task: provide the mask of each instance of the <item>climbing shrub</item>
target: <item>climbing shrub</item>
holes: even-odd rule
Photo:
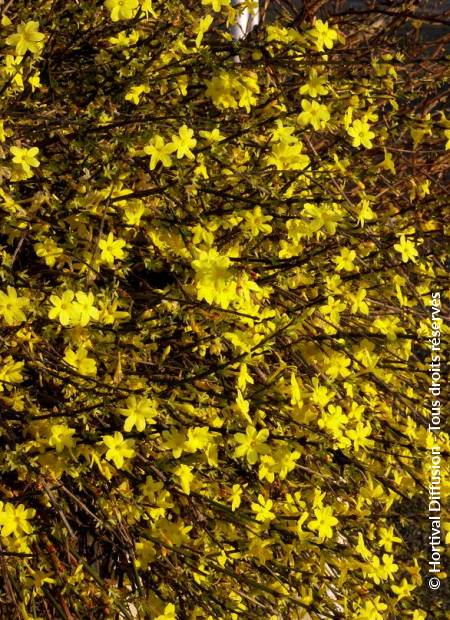
[[[399,4],[386,13],[336,11],[329,2],[326,18],[307,9],[297,15],[288,3],[264,3],[260,24],[243,42],[235,43],[228,32],[239,11],[227,0],[194,2],[17,0],[2,7],[0,38],[0,416],[0,607],[3,617],[30,619],[139,618],[173,619],[445,618],[445,579],[438,597],[429,592],[426,506],[429,477],[429,366],[432,294],[443,317],[447,304],[445,208],[450,122],[445,115],[445,52],[438,34],[424,37],[422,29],[442,22]],[[440,433],[442,451],[448,450],[448,435]],[[439,319],[443,339],[449,331]]]

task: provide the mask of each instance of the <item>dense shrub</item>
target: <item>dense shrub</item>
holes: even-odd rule
[[[446,55],[439,34],[425,41],[421,26],[443,25],[445,19],[427,17],[411,4],[361,14],[325,6],[328,21],[306,6],[296,17],[289,3],[266,3],[260,26],[238,45],[228,35],[237,11],[225,0],[195,2],[17,0],[2,7],[0,87],[0,406],[1,412],[0,503],[1,618],[120,618],[277,618],[444,619],[445,581],[435,597],[427,587],[427,490],[429,479],[429,350],[431,293],[440,292],[444,315],[448,232],[444,227],[450,122],[444,114]],[[448,436],[441,433],[442,450],[448,449]]]

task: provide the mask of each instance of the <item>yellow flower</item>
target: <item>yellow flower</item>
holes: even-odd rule
[[[312,390],[311,399],[313,403],[322,407],[326,407],[327,405],[332,399],[334,397],[334,393],[330,391],[324,386],[320,386],[318,377],[313,377],[312,382]]]
[[[31,534],[32,528],[28,520],[34,517],[36,513],[35,509],[26,509],[24,505],[20,504],[15,507],[13,504],[7,503],[4,507],[0,501],[0,518],[1,536],[6,537],[11,535],[18,537],[22,534]]]
[[[13,156],[12,162],[19,165],[27,172],[31,172],[31,167],[39,167],[40,163],[36,156],[38,155],[39,151],[38,147],[25,148],[12,146],[10,151]]]
[[[308,82],[299,88],[299,93],[308,95],[314,98],[318,96],[327,94],[328,90],[324,85],[327,80],[327,75],[318,75],[317,70],[313,68],[310,72]]]
[[[371,131],[368,123],[365,120],[355,119],[350,127],[347,129],[347,133],[353,138],[352,144],[354,147],[358,147],[362,145],[370,150],[373,146],[371,140],[375,137],[375,133]]]
[[[88,357],[88,350],[83,346],[79,346],[76,351],[70,348],[65,349],[64,360],[71,366],[77,370],[81,375],[90,376],[95,376],[97,372],[96,360]]]
[[[5,387],[9,390],[14,384],[23,382],[23,378],[22,371],[24,366],[24,362],[20,361],[15,361],[11,356],[7,356],[2,362],[0,366],[0,392],[4,391]]]
[[[139,4],[138,0],[105,0],[105,6],[110,12],[111,21],[116,22],[123,19],[130,19],[134,17],[136,9],[138,8]]]
[[[260,464],[258,472],[258,477],[261,482],[265,479],[272,484],[275,478],[275,474],[278,470],[276,461],[272,456],[268,455],[262,455],[260,460]]]
[[[269,522],[275,518],[276,514],[270,510],[273,506],[273,501],[269,499],[265,500],[264,496],[260,494],[258,497],[258,503],[252,503],[251,505],[252,511],[256,513],[256,520],[264,523]]]
[[[294,470],[296,466],[296,461],[301,457],[300,453],[296,450],[290,451],[288,447],[278,447],[274,454],[274,460],[276,464],[276,469],[279,475],[280,480],[284,480],[290,472]]]
[[[180,464],[174,471],[175,474],[179,479],[182,490],[188,495],[190,494],[190,487],[191,483],[194,479],[194,476],[191,471],[190,467],[184,464]]]
[[[123,216],[125,223],[129,226],[139,226],[143,215],[145,211],[145,206],[141,201],[137,200],[135,201],[131,201],[122,207],[124,211]]]
[[[324,47],[330,49],[333,47],[335,39],[336,41],[338,37],[337,32],[331,28],[329,28],[328,23],[321,20],[317,19],[314,24],[314,28],[309,32],[316,40],[316,46],[319,51],[323,51]]]
[[[49,310],[48,317],[53,320],[58,319],[62,326],[68,326],[73,320],[75,316],[73,301],[74,297],[74,292],[71,290],[67,290],[62,293],[61,297],[54,295],[50,295],[50,301],[54,307]]]
[[[324,228],[328,234],[333,235],[336,233],[337,225],[343,218],[342,212],[334,202],[329,206],[317,205],[305,203],[303,211],[303,214],[313,219],[309,222],[310,233],[315,232],[322,228]]]
[[[330,114],[326,105],[318,103],[317,101],[309,101],[305,99],[300,103],[303,110],[298,116],[297,121],[303,125],[311,124],[315,130],[323,129],[330,118]]]
[[[360,288],[356,294],[349,294],[349,298],[352,303],[351,310],[352,314],[360,313],[366,315],[369,313],[369,308],[368,304],[365,300],[367,292],[364,288]]]
[[[35,74],[29,77],[28,81],[31,86],[32,90],[33,93],[37,89],[42,88],[42,84],[40,81],[40,77],[39,73],[35,73]]]
[[[112,266],[116,258],[120,260],[125,258],[125,253],[123,249],[126,244],[125,240],[119,239],[114,239],[114,235],[110,232],[107,238],[99,241],[99,247],[101,251],[101,255],[100,256],[101,260],[110,266]]]
[[[53,239],[48,238],[43,241],[35,243],[33,247],[38,257],[44,258],[45,264],[50,267],[54,266],[57,258],[63,254],[63,250],[59,248]]]
[[[168,450],[172,450],[172,454],[174,458],[179,458],[183,451],[186,442],[186,438],[185,433],[175,430],[169,431],[165,430],[162,434],[163,440],[162,444],[163,448]]]
[[[239,368],[239,374],[237,382],[238,387],[242,392],[246,390],[247,384],[254,384],[254,380],[248,371],[247,363],[242,363]]]
[[[140,96],[144,93],[150,93],[150,88],[146,85],[133,85],[125,95],[125,100],[129,101],[136,105],[138,105],[140,101]]]
[[[116,37],[110,37],[108,40],[111,44],[122,47],[127,47],[136,43],[139,39],[139,33],[134,30],[128,36],[125,31],[120,31]]]
[[[205,130],[201,130],[199,133],[201,137],[205,139],[208,143],[208,144],[212,144],[218,142],[219,142],[225,139],[225,136],[223,136],[218,128],[214,128],[213,130],[209,131]]]
[[[358,620],[385,620],[386,616],[383,612],[387,609],[387,605],[381,602],[379,595],[373,600],[369,600],[365,601],[364,606],[359,608],[357,616],[351,616]]]
[[[197,35],[195,43],[197,48],[199,48],[203,39],[204,34],[208,31],[213,21],[213,15],[207,15],[201,19],[196,30]]]
[[[176,154],[178,159],[185,157],[187,157],[192,160],[196,158],[195,157],[191,150],[196,145],[197,141],[193,136],[194,133],[192,129],[188,128],[185,124],[179,130],[179,135],[173,137],[171,143],[174,147],[174,152],[176,149]]]
[[[238,484],[234,484],[232,487],[230,498],[231,502],[231,508],[233,512],[241,505],[242,487]]]
[[[154,619],[156,620],[176,620],[175,606],[171,603],[170,603],[165,606],[165,608],[163,614],[159,615]]]
[[[155,401],[144,397],[138,398],[132,394],[126,401],[126,407],[120,408],[118,410],[120,414],[126,416],[126,419],[124,425],[124,430],[127,432],[131,431],[135,426],[139,433],[143,431],[148,423],[153,423],[154,419],[157,415],[157,410]]]
[[[151,156],[150,163],[150,170],[154,170],[160,161],[164,167],[170,167],[172,164],[172,160],[171,155],[177,148],[173,142],[165,143],[164,139],[161,136],[157,135],[152,138],[151,144],[144,147],[144,151],[146,154]]]
[[[399,567],[398,565],[394,563],[394,556],[387,554],[383,554],[382,558],[383,560],[382,573],[383,573],[381,578],[385,580],[388,579],[393,579],[393,574],[398,571]]]
[[[198,258],[192,261],[192,265],[196,273],[196,283],[199,299],[204,299],[210,304],[216,302],[223,308],[227,308],[235,295],[236,288],[236,284],[232,279],[231,275],[228,270],[231,264],[231,262],[228,256],[220,255],[214,247],[198,253]]]
[[[206,167],[204,162],[204,158],[203,154],[200,153],[197,157],[197,165],[194,170],[194,178],[198,178],[201,177],[205,179],[209,178],[208,171]]]
[[[356,252],[348,248],[342,248],[339,256],[332,258],[336,264],[336,271],[346,270],[347,271],[353,271],[354,267],[354,261],[356,257]]]
[[[22,56],[28,51],[34,54],[40,53],[42,46],[42,42],[45,37],[43,34],[38,31],[39,23],[35,21],[30,21],[26,23],[22,22],[17,28],[16,33],[11,35],[6,38],[6,45],[15,46],[17,55]]]
[[[222,8],[222,6],[225,7],[230,6],[230,4],[231,0],[202,0],[202,5],[207,6],[211,6],[213,11],[216,12],[220,12]]]
[[[138,569],[145,570],[147,569],[148,565],[156,559],[158,554],[154,545],[151,541],[144,539],[140,539],[136,544],[136,553],[137,557],[136,562],[136,566]]]
[[[355,549],[362,558],[367,561],[371,558],[371,554],[370,550],[366,547],[363,536],[361,532],[359,532],[358,535],[358,542],[355,548]]]
[[[327,506],[325,507],[318,507],[314,509],[314,514],[316,519],[310,522],[308,526],[311,530],[317,530],[320,538],[330,538],[333,536],[333,532],[332,528],[338,523],[338,519],[333,516],[333,510],[331,506]]]
[[[406,236],[404,234],[400,236],[400,242],[394,245],[394,249],[402,255],[402,262],[407,262],[410,260],[415,263],[417,258],[418,253],[412,240],[406,239]]]
[[[189,452],[195,452],[199,450],[203,450],[213,443],[213,438],[207,426],[200,427],[196,426],[188,429],[188,438],[185,444],[185,450]]]
[[[261,207],[257,206],[254,210],[245,212],[244,217],[246,223],[245,226],[245,230],[249,232],[252,237],[256,237],[261,233],[268,236],[272,231],[272,227],[269,223],[273,218],[272,216],[266,215],[262,212]]]
[[[99,310],[94,305],[94,296],[92,292],[86,293],[82,291],[78,291],[75,295],[76,300],[73,305],[72,316],[80,326],[87,326],[91,319],[98,320],[99,318]]]
[[[18,297],[16,289],[10,286],[7,287],[7,292],[0,291],[0,315],[7,325],[18,325],[27,319],[23,309],[30,305],[30,300],[25,296]]]
[[[2,69],[6,75],[10,78],[12,84],[17,85],[20,89],[24,89],[23,77],[22,56],[14,56],[8,53],[4,58],[5,63]]]
[[[388,528],[383,527],[379,529],[379,533],[380,537],[379,544],[384,547],[387,552],[392,553],[392,546],[394,542],[401,543],[402,539],[395,535],[393,526],[392,526]]]
[[[106,459],[114,462],[115,466],[120,469],[123,465],[126,459],[134,458],[135,454],[134,445],[134,440],[130,439],[124,439],[120,432],[116,431],[112,436],[103,436],[103,442],[108,448],[106,455]]]
[[[71,428],[64,424],[59,424],[51,426],[51,435],[49,439],[49,445],[55,448],[57,453],[61,453],[66,447],[70,449],[76,444],[76,440],[71,437],[75,434],[75,429]]]
[[[213,78],[205,82],[207,87],[206,92],[206,96],[211,98],[215,106],[221,108],[236,108],[238,104],[235,97],[236,91],[236,81],[229,73],[222,71],[219,75],[211,77]]]
[[[352,441],[355,452],[359,452],[360,448],[365,448],[373,446],[374,442],[369,439],[372,429],[370,422],[365,425],[361,421],[357,423],[356,428],[351,430],[347,431],[346,435]]]
[[[152,15],[152,17],[157,17],[158,15],[153,8],[153,4],[152,0],[139,0],[139,3],[142,11],[148,18],[148,15]]]
[[[297,138],[293,134],[295,131],[295,126],[289,125],[283,125],[282,119],[278,119],[275,121],[276,127],[272,133],[272,142],[284,142],[290,144],[297,142]]]
[[[257,74],[253,72],[241,72],[239,79],[226,71],[221,71],[219,75],[214,76],[211,80],[206,81],[207,90],[205,95],[212,99],[214,105],[219,108],[231,108],[244,107],[249,113],[251,106],[257,102],[255,95],[261,92],[257,80]]]
[[[339,325],[340,321],[340,314],[346,307],[345,302],[341,302],[337,299],[331,296],[328,296],[327,304],[320,306],[320,310],[324,315],[328,317],[329,321],[334,325]]]
[[[380,166],[384,169],[389,171],[393,174],[396,174],[395,164],[391,153],[385,150],[385,156],[383,162],[381,162]]]
[[[365,200],[362,200],[359,206],[358,218],[358,222],[362,228],[366,221],[370,221],[376,219],[376,215],[373,211],[370,206],[369,201]]]
[[[274,165],[277,170],[303,170],[310,164],[310,158],[301,152],[303,147],[300,142],[290,143],[283,141],[273,144],[271,153],[267,156],[266,161],[267,165]]]
[[[321,416],[318,420],[318,426],[323,429],[328,430],[335,438],[338,442],[350,445],[350,441],[344,438],[342,433],[343,427],[347,422],[348,418],[340,406],[328,405],[328,412],[323,412]]]
[[[234,439],[239,445],[234,452],[234,456],[239,458],[245,456],[249,465],[254,465],[257,461],[260,454],[267,454],[269,451],[269,447],[265,445],[265,443],[269,436],[269,432],[266,428],[259,431],[253,426],[249,425],[246,429],[246,433],[237,433],[234,435]]]

